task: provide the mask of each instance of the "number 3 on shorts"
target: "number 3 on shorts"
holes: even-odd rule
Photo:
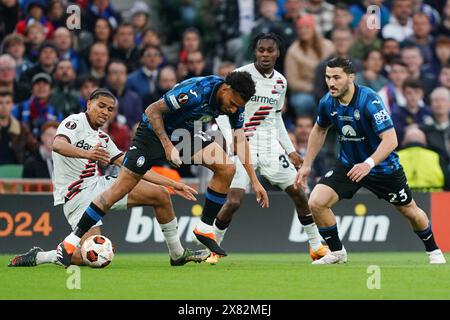
[[[401,189],[398,193],[398,195],[395,193],[389,193],[388,196],[390,197],[389,201],[390,203],[394,203],[397,202],[397,195],[400,199],[400,203],[401,203],[407,200],[408,197],[405,191],[405,189]]]

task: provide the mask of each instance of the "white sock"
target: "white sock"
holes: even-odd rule
[[[315,223],[314,222],[308,225],[303,225],[303,227],[308,236],[309,242],[309,243],[314,251],[318,250],[322,243],[321,242],[321,237],[319,233],[318,229]]]
[[[42,252],[38,252],[36,258],[36,264],[38,265],[48,263],[56,263],[57,259],[56,250],[52,250],[50,251]]]
[[[207,224],[200,220],[198,224],[196,225],[196,229],[201,232],[204,233],[209,233],[214,232],[214,230],[213,226]]]
[[[169,251],[169,255],[170,255],[172,259],[176,259],[183,255],[184,249],[181,244],[180,239],[178,233],[178,229],[177,218],[175,218],[168,223],[164,224],[160,224],[161,229],[163,234]]]
[[[81,239],[72,232],[63,240],[65,241],[72,245],[76,247],[79,247],[79,244]]]
[[[214,231],[216,238],[217,243],[220,245],[223,240],[223,239],[228,228],[227,228],[223,230],[219,229],[214,223]]]

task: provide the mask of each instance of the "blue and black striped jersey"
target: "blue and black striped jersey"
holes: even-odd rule
[[[178,84],[165,94],[163,96],[164,101],[170,110],[170,112],[165,114],[163,118],[166,132],[170,136],[175,129],[186,129],[192,132],[194,129],[194,122],[197,121],[205,123],[210,121],[222,114],[216,94],[219,87],[225,81],[217,76],[207,76],[205,77],[197,77],[186,80]],[[235,114],[228,114],[232,128],[237,129],[242,128],[244,119],[244,108],[239,108]],[[153,129],[152,128],[144,112],[142,119],[149,129]]]
[[[355,164],[363,162],[374,153],[381,141],[379,134],[394,127],[391,118],[384,105],[382,100],[376,92],[367,87],[355,85],[355,92],[351,102],[347,106],[340,104],[337,98],[333,98],[328,92],[320,101],[318,110],[317,123],[320,127],[327,128],[334,125],[338,133],[338,137],[341,147],[339,160],[343,165],[352,167]],[[370,174],[389,174],[399,169],[400,165],[396,152],[394,151],[384,160],[378,165],[371,170]]]

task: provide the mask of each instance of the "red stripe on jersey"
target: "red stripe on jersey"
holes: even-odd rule
[[[272,94],[277,94],[280,93],[276,90],[272,90]]]
[[[96,169],[97,168],[91,168],[87,170],[84,170],[80,173],[84,174],[91,173],[95,173]]]
[[[68,186],[68,190],[71,190],[74,186],[79,185],[83,182],[83,179],[79,179],[81,180],[78,180],[74,182],[70,185]]]
[[[279,79],[278,80],[277,78],[276,83],[281,84],[279,83],[283,84],[284,83],[283,80]]]
[[[268,115],[271,113],[268,111],[258,111],[254,113],[255,116],[259,116]]]
[[[70,196],[65,196],[70,200],[76,196],[80,191],[81,193],[81,190],[77,190]]]
[[[246,127],[248,128],[244,128],[244,132],[253,131],[257,130],[256,129],[256,127]]]
[[[255,117],[251,117],[250,120],[251,121],[256,121],[263,120],[266,118],[263,116],[253,116]]]
[[[260,125],[260,122],[258,121],[253,122],[245,123],[245,127],[256,126]]]
[[[88,173],[80,175],[80,178],[84,179],[85,178],[91,177],[95,175],[95,172],[90,172],[92,173]]]
[[[262,106],[258,109],[261,110],[270,110],[274,107],[268,106]]]

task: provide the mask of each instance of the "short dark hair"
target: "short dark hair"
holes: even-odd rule
[[[82,74],[84,75],[80,75],[75,82],[75,87],[78,91],[79,90],[82,88],[84,84],[90,82],[99,87],[100,84],[98,79],[93,76],[90,74]]]
[[[225,79],[225,83],[229,85],[236,92],[240,95],[245,102],[249,101],[251,97],[255,94],[256,90],[255,89],[255,84],[249,72],[243,71],[232,71]]]
[[[11,97],[12,100],[14,100],[13,93],[10,91],[8,91],[0,90],[0,97],[9,97],[7,96]]]
[[[403,84],[403,89],[408,88],[419,89],[423,90],[423,85],[421,81],[417,79],[415,79],[409,78],[405,80]]]
[[[340,57],[336,57],[331,59],[327,62],[327,66],[331,68],[342,68],[345,73],[348,74],[353,74],[355,73],[355,69],[352,62],[349,59]]]
[[[99,89],[94,90],[89,97],[89,100],[93,100],[97,99],[102,96],[105,96],[113,99],[116,105],[117,103],[117,99],[112,92],[108,90],[103,88],[99,88]]]
[[[161,47],[149,44],[147,44],[141,49],[140,53],[140,57],[142,58],[147,50],[152,49],[158,51],[161,57],[163,56],[162,50]]]
[[[393,59],[390,63],[391,68],[394,65],[399,65],[405,67],[403,68],[408,68],[407,64],[401,59],[399,58],[395,58],[397,59]]]
[[[252,40],[251,45],[252,51],[255,51],[260,40],[273,40],[276,44],[279,51],[283,50],[282,49],[282,42],[279,36],[272,32],[267,32],[269,33],[260,33],[255,36]]]

